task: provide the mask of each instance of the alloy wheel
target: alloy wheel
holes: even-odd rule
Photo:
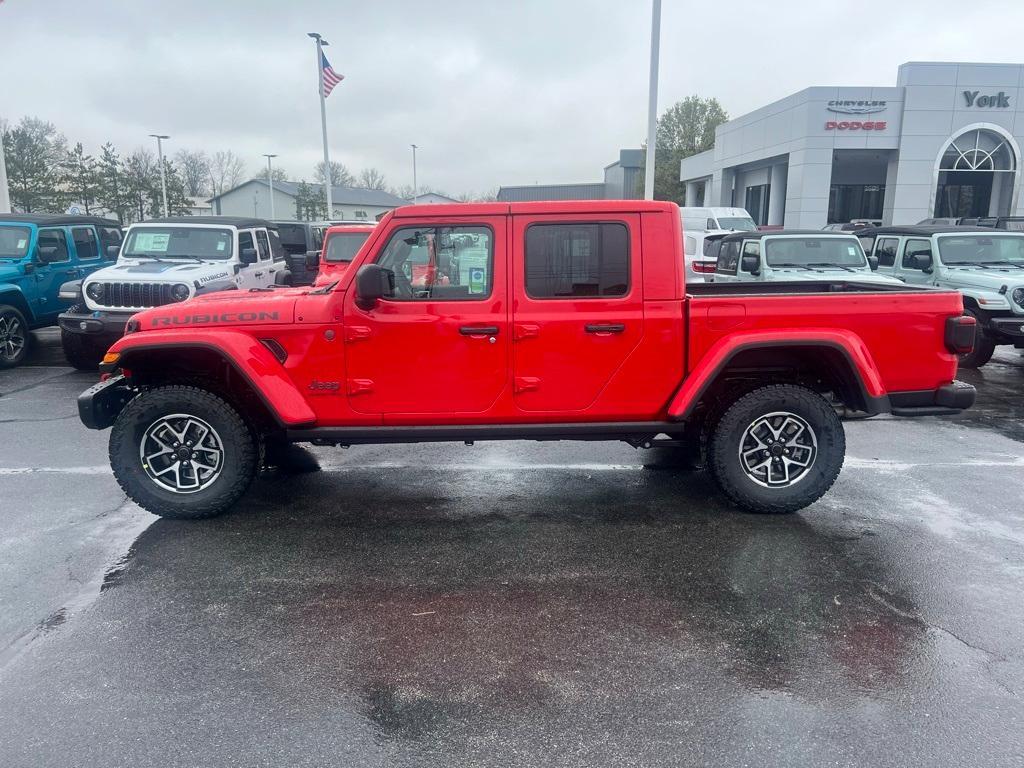
[[[0,355],[7,361],[15,361],[24,351],[26,339],[24,326],[20,318],[13,313],[9,312],[0,316]]]
[[[813,465],[818,450],[817,437],[808,422],[796,414],[780,411],[761,415],[749,425],[741,437],[738,454],[741,466],[745,474],[757,484],[770,488],[784,488],[794,485],[804,478]]]
[[[213,484],[221,474],[224,463],[224,444],[215,429],[206,421],[195,416],[177,413],[162,417],[151,424],[144,433],[140,445],[140,460],[147,475],[156,484],[166,490],[181,494],[193,493],[203,490]]]

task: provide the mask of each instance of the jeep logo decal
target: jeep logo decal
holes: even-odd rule
[[[213,323],[256,322],[278,320],[278,312],[249,312],[214,314],[196,314],[188,316],[154,317],[152,321],[152,327],[164,326]]]
[[[340,388],[340,383],[337,381],[320,381],[313,379],[307,387],[312,391],[338,391]]]

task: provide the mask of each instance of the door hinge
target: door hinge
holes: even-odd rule
[[[364,326],[346,326],[345,333],[345,338],[346,342],[354,342],[367,339],[371,336],[371,328]]]
[[[539,389],[540,378],[534,377],[515,377],[514,382],[514,393],[520,393]]]
[[[374,381],[367,379],[347,379],[347,393],[350,395],[356,395],[368,393],[372,391]]]
[[[514,329],[514,340],[518,341],[524,339],[538,337],[540,328],[535,324],[515,324]]]

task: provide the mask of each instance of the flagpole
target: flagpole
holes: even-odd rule
[[[317,33],[307,33],[309,37],[315,39],[317,52],[318,85],[322,126],[324,169],[324,183],[326,198],[327,214],[326,219],[333,220],[332,177],[329,155],[325,101],[322,46],[330,44]]]
[[[646,151],[645,182],[644,198],[651,201],[654,197],[655,165],[657,127],[657,104],[659,65],[661,0],[652,0],[652,22],[650,52],[648,117],[648,133]]]

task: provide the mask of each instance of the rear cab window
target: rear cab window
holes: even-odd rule
[[[524,252],[525,286],[527,295],[535,299],[593,298],[623,297],[630,291],[630,233],[626,224],[619,222],[580,223],[535,223],[528,226],[525,233]]]

